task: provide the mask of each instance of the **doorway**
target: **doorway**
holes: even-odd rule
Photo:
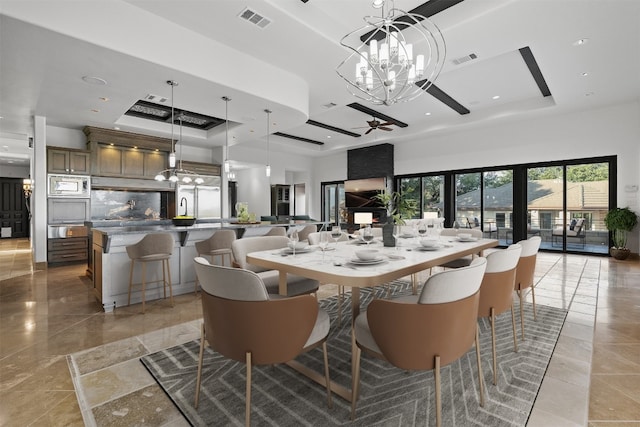
[[[30,198],[26,197],[23,190],[23,180],[18,178],[0,178],[0,225],[2,232],[2,237],[22,238],[29,237],[29,229],[30,217],[29,208]]]

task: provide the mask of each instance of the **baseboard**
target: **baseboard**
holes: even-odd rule
[[[39,270],[46,270],[48,266],[47,262],[37,262],[35,263],[34,264],[34,269]]]

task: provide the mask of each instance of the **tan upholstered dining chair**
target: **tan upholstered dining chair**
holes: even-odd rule
[[[513,291],[516,274],[516,269],[522,249],[521,245],[515,244],[505,249],[492,252],[486,256],[487,264],[480,290],[480,299],[478,311],[478,318],[489,318],[491,326],[492,342],[493,384],[497,385],[497,365],[495,328],[496,316],[509,309],[511,310],[514,351],[518,352],[517,343],[515,317],[513,305]]]
[[[234,258],[234,265],[241,268],[255,272],[262,279],[269,294],[279,294],[279,270],[270,270],[247,262],[246,257],[248,253],[267,250],[279,250],[287,247],[289,241],[287,237],[281,236],[260,236],[258,237],[248,237],[235,240],[232,244],[232,250]],[[314,293],[319,289],[319,281],[300,276],[289,274],[287,277],[287,296],[291,296]]]
[[[531,292],[533,309],[534,320],[537,320],[537,316],[535,302],[535,296],[534,277],[537,254],[542,240],[540,236],[533,236],[528,239],[518,242],[522,246],[522,250],[518,264],[516,274],[516,279],[514,288],[519,297],[520,305],[520,317],[521,323],[522,339],[525,339],[523,306],[524,298],[524,292],[527,288],[531,288]]]
[[[444,228],[439,235],[445,238],[450,237],[456,237],[460,233],[464,233],[471,234],[471,237],[479,239],[483,238],[483,232],[479,229],[471,229],[463,228],[459,229],[449,228]],[[446,268],[457,268],[464,267],[470,265],[473,259],[473,255],[469,255],[448,262],[439,266]]]
[[[441,382],[440,368],[462,357],[475,343],[480,395],[480,405],[484,406],[484,388],[479,346],[477,317],[481,283],[486,267],[486,258],[478,257],[469,266],[437,273],[426,279],[420,295],[388,300],[375,299],[371,302],[366,311],[356,318],[353,331],[355,341],[352,386],[352,421],[355,417],[357,400],[359,396],[360,370],[360,361],[362,352],[379,359],[385,360],[398,368],[406,370],[434,370],[435,386],[436,424],[441,426]]]
[[[196,242],[195,246],[198,256],[208,258],[213,264],[219,256],[220,260],[220,264],[225,266],[225,258],[228,259],[228,266],[232,266],[233,256],[231,248],[232,243],[236,240],[236,232],[233,230],[223,230],[225,229],[215,231],[210,238],[205,240]],[[196,277],[194,292],[197,292],[198,285],[198,281]]]
[[[247,270],[214,265],[210,265],[206,259],[199,257],[194,260],[197,275],[201,284],[203,317],[196,383],[195,407],[198,407],[202,375],[205,341],[215,351],[227,358],[246,364],[245,425],[250,426],[251,404],[252,366],[270,365],[288,362],[301,354],[322,346],[324,360],[324,370],[328,407],[332,406],[326,341],[330,328],[329,314],[318,306],[316,299],[309,294],[290,298],[270,299],[263,282],[257,274]]]

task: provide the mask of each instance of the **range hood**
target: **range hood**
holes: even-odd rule
[[[161,191],[172,192],[176,190],[174,184],[168,181],[158,181],[147,179],[138,179],[109,177],[97,177],[95,176],[91,178],[91,186],[93,189],[112,190],[145,191]]]

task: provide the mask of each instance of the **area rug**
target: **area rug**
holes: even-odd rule
[[[363,355],[361,365],[361,389],[355,422],[350,422],[350,403],[334,395],[332,408],[328,408],[325,389],[285,365],[253,368],[252,425],[287,426],[327,426],[331,425],[394,426],[435,425],[435,390],[432,372],[407,372],[382,361]],[[496,325],[498,362],[498,386],[492,385],[491,332],[488,320],[480,320],[481,351],[485,386],[485,407],[479,407],[475,348],[459,360],[442,368],[442,404],[443,426],[525,426],[566,316],[566,311],[537,304],[537,321],[533,321],[532,306],[525,304],[526,341],[518,340],[519,352],[513,352],[511,317],[508,312],[499,316]],[[194,408],[194,399],[199,342],[196,340],[142,357],[141,361],[193,426],[244,425],[245,385],[245,365],[228,360],[206,347],[202,388],[198,410]],[[328,345],[331,380],[350,389],[350,346],[349,309],[344,312],[341,324],[336,321],[337,297],[332,297],[319,303],[331,314],[332,324]],[[317,349],[298,357],[298,361],[322,373],[322,351]],[[397,281],[391,284],[392,295],[407,295],[412,290],[407,282]],[[363,288],[361,296],[363,310],[372,298],[372,292],[386,293],[386,289],[377,288],[372,291]],[[349,294],[343,307],[350,307]]]

